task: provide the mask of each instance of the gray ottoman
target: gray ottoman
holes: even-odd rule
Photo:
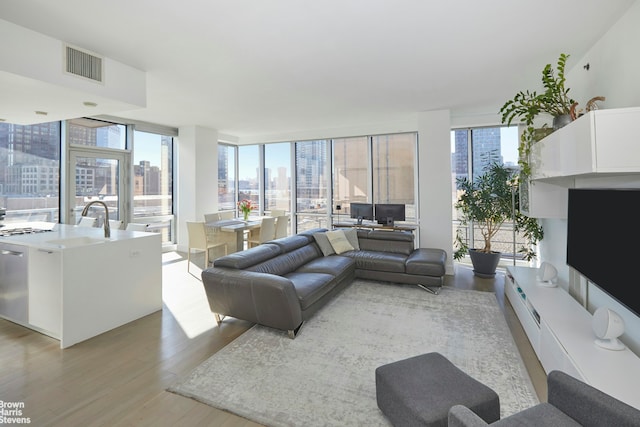
[[[448,411],[453,406],[459,404],[466,406],[488,423],[499,420],[500,416],[499,397],[493,390],[464,373],[441,354],[435,352],[417,356],[378,367],[375,372],[377,405],[394,426],[447,426]]]

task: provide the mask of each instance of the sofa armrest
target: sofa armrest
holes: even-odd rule
[[[294,330],[302,323],[302,314],[298,297],[293,284],[289,279],[277,275],[225,268],[213,267],[202,271],[202,280],[208,300],[211,311],[218,314],[226,315],[283,330]]]
[[[561,371],[551,371],[548,376],[548,402],[583,426],[602,426],[606,425],[625,426],[637,426],[640,421],[640,411],[597,389]]]
[[[449,409],[448,418],[448,427],[481,427],[490,425],[468,408],[462,405],[456,405]]]

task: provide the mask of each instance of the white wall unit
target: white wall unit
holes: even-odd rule
[[[567,214],[568,188],[565,186],[558,185],[541,181],[532,181],[528,180],[520,185],[520,210],[527,216],[535,218],[566,218]]]
[[[537,269],[511,266],[506,269],[505,292],[529,339],[545,371],[560,370],[572,375],[614,397],[630,405],[640,409],[640,394],[637,387],[640,382],[640,358],[628,349],[621,351],[606,350],[594,344],[595,336],[592,329],[592,315],[561,288],[550,288],[537,285],[536,277]]]
[[[640,173],[640,145],[638,141],[640,133],[640,108],[623,108],[619,109],[608,109],[591,111],[568,125],[556,131],[534,145],[532,156],[532,179],[548,179],[598,173]]]

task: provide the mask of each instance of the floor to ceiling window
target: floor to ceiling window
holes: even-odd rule
[[[33,125],[19,125],[4,123],[0,123],[0,208],[7,208],[5,222],[38,221],[59,222],[59,196],[61,145],[61,130],[60,121]]]
[[[176,241],[173,235],[175,229],[174,224],[173,175],[173,137],[166,135],[135,130],[133,136],[134,143],[133,158],[133,203],[132,222],[149,223],[149,231],[161,233],[163,243]]]
[[[218,210],[236,210],[236,156],[237,148],[231,145],[219,144],[218,147]]]
[[[262,146],[257,145],[238,146],[238,201],[246,199],[251,200],[256,206],[260,206],[260,201],[261,181],[260,174],[262,162],[260,152]],[[255,213],[262,211],[260,207]]]
[[[330,143],[326,140],[299,141],[295,145],[295,159],[296,177],[295,181],[296,197],[296,223],[298,232],[319,227],[328,227],[328,185],[329,181],[327,175],[328,149]]]
[[[354,137],[350,138],[332,139],[333,157],[332,167],[333,171],[333,208],[340,206],[340,211],[336,210],[336,214],[341,214],[350,215],[350,203],[366,203],[371,202],[371,175],[369,171],[370,157],[368,137]]]
[[[416,211],[414,177],[416,153],[417,147],[416,134],[412,133],[381,135],[372,137],[372,152],[373,202],[378,203],[404,204],[406,220],[415,223],[417,219]]]
[[[495,162],[518,169],[518,129],[515,125],[511,127],[493,127],[458,129],[451,131],[452,190],[452,204],[456,203],[458,196],[456,179],[460,177],[467,177],[473,179],[481,175],[486,167]],[[492,241],[492,249],[502,252],[504,257],[513,257],[513,223],[507,223]],[[472,248],[482,246],[482,237],[472,224],[461,229],[456,209],[452,209],[453,215],[453,233],[454,239],[459,229],[463,238]],[[516,234],[516,241],[517,247],[521,247],[524,243],[522,236]]]
[[[415,181],[417,150],[417,133],[401,133],[361,137],[333,139],[333,201],[334,215],[351,216],[350,203],[390,204],[405,204],[406,214],[406,221],[415,223],[417,219],[415,196],[416,192]],[[340,211],[336,210],[336,206],[341,206]]]
[[[287,212],[290,210],[291,202],[291,143],[282,143],[266,144],[264,147],[264,207],[263,209],[266,215],[273,209],[281,209]]]

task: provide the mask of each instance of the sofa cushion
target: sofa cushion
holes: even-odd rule
[[[320,257],[313,260],[300,267],[296,272],[313,273],[323,273],[330,274],[334,276],[339,276],[344,272],[350,269],[355,269],[355,262],[352,258],[341,256],[337,256],[324,257]]]
[[[574,420],[552,405],[544,402],[502,419],[490,425],[493,426],[526,426],[533,425],[542,427],[546,426],[553,427],[575,427],[583,425]]]
[[[308,244],[289,252],[279,255],[271,259],[247,268],[247,270],[256,272],[267,273],[283,276],[298,269],[298,268],[321,255],[316,246],[312,244]]]
[[[351,228],[343,231],[348,241],[354,249],[355,250],[359,250],[360,248],[359,244],[358,237],[357,229],[353,228]]]
[[[327,231],[326,235],[334,250],[336,254],[341,254],[350,251],[354,250],[354,247],[349,243],[343,230],[335,230],[333,231]]]
[[[414,237],[412,232],[394,231],[371,230],[364,236],[359,235],[359,245],[361,250],[371,251],[388,252],[403,254],[408,256],[414,251]]]
[[[406,272],[410,274],[426,276],[443,276],[445,272],[446,253],[444,250],[431,248],[421,248],[416,250],[407,258],[406,265]]]
[[[330,274],[320,273],[308,273],[295,272],[284,275],[284,277],[290,280],[293,284],[300,303],[300,308],[304,311],[335,287],[338,282],[334,280],[334,276]]]
[[[280,247],[283,252],[290,252],[294,250],[309,244],[311,241],[309,237],[305,235],[293,235],[274,240],[269,241],[268,243],[276,245]]]
[[[314,239],[322,252],[324,256],[327,256],[335,254],[335,250],[333,248],[326,235],[326,232],[319,232],[313,234]]]
[[[236,252],[219,258],[214,261],[214,267],[226,267],[236,269],[246,269],[254,265],[271,259],[281,253],[281,250],[278,246],[269,244],[263,244],[244,251]]]
[[[405,262],[407,258],[405,255],[396,253],[386,252],[359,250],[361,251],[352,251],[344,253],[343,255],[355,259],[357,269],[362,269],[374,271],[382,271],[398,273],[405,273]]]

